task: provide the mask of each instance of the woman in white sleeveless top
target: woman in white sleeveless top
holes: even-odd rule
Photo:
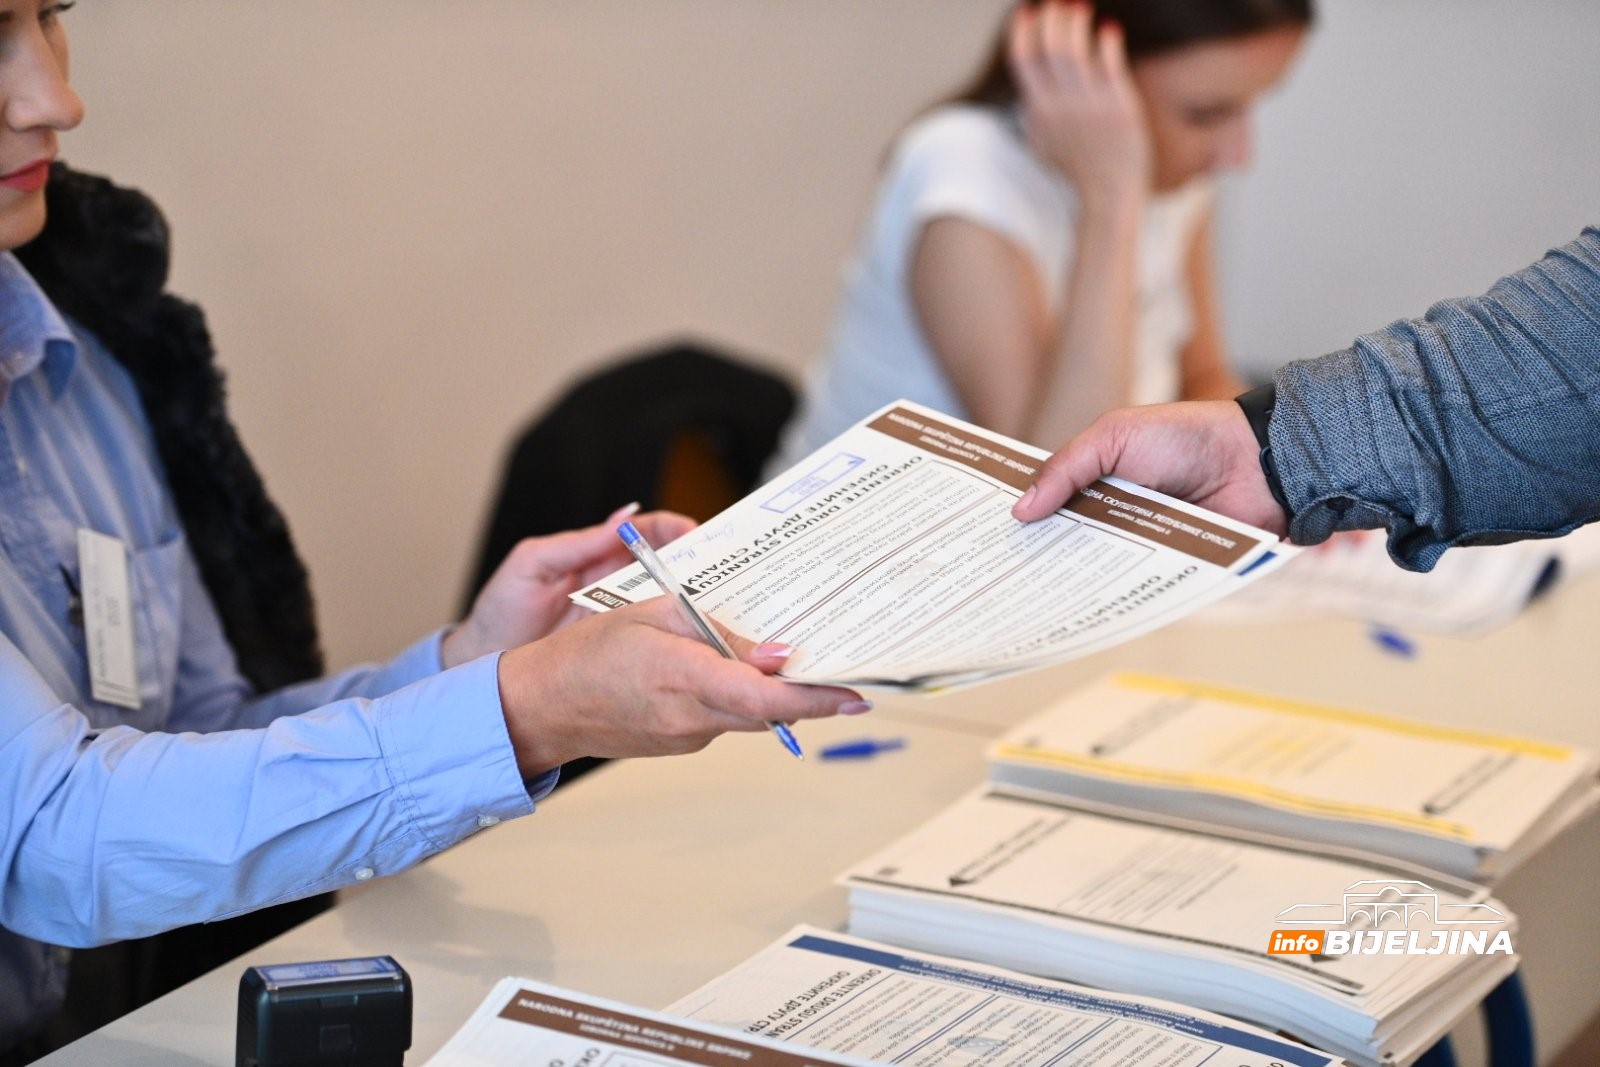
[[[1212,176],[1248,161],[1251,106],[1287,70],[1312,19],[1311,0],[1045,0],[1015,9],[985,69],[969,89],[910,124],[894,145],[871,220],[849,272],[832,341],[768,471],[775,475],[881,405],[902,396],[1046,448],[1057,448],[1102,411],[1129,404],[1234,396],[1244,388],[1227,366],[1220,341],[1211,260]]]

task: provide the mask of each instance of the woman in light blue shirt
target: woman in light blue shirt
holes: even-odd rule
[[[626,561],[612,524],[523,543],[510,555],[462,624],[425,638],[392,661],[261,693],[242,673],[168,481],[177,454],[160,453],[141,392],[118,356],[56,306],[13,252],[42,233],[58,134],[79,124],[84,106],[69,85],[62,13],[72,5],[48,0],[0,0],[0,781],[0,1053],[27,1035],[61,998],[64,954],[49,945],[89,945],[238,913],[396,871],[503,819],[528,813],[553,785],[558,765],[578,756],[641,756],[694,751],[725,730],[763,730],[763,724],[865,709],[853,692],[788,685],[769,677],[790,651],[781,646],[741,647],[745,662],[727,662],[695,636],[666,599],[574,622],[567,593]],[[688,520],[658,514],[637,519],[653,539],[684,533]],[[119,663],[112,635],[131,624],[135,642]],[[91,671],[89,645],[106,653]]]

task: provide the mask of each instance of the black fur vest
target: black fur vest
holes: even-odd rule
[[[61,312],[96,336],[129,373],[141,398],[190,546],[244,675],[262,692],[320,674],[323,668],[307,572],[295,550],[282,514],[273,503],[226,412],[224,383],[202,312],[195,305],[165,292],[169,263],[169,231],[160,210],[143,193],[55,164],[46,191],[48,220],[42,235],[15,253]]]

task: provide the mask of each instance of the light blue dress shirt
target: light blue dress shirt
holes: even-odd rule
[[[526,814],[555,783],[553,773],[529,785],[519,776],[499,702],[495,655],[441,673],[437,633],[383,666],[364,667],[257,697],[240,674],[185,540],[133,384],[93,338],[66,323],[12,255],[0,253],[0,776],[6,784],[0,824],[0,1051],[43,1022],[63,994],[67,952],[50,946],[86,946],[238,913],[397,871],[503,819]],[[68,578],[78,582],[77,531],[82,527],[119,538],[128,546],[140,700],[136,710],[95,702],[90,695],[84,631],[72,616]]]

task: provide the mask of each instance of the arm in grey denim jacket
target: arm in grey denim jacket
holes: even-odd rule
[[[1493,543],[1535,536],[1556,536],[1600,515],[1600,228],[1590,227],[1575,241],[1497,283],[1483,296],[1437,303],[1421,319],[1401,322],[1361,338],[1350,349],[1284,367],[1275,377],[1277,399],[1268,433],[1292,516],[1290,534],[1297,543],[1318,542],[1337,530],[1387,526],[1392,554],[1408,566],[1427,570],[1451,545]]]

